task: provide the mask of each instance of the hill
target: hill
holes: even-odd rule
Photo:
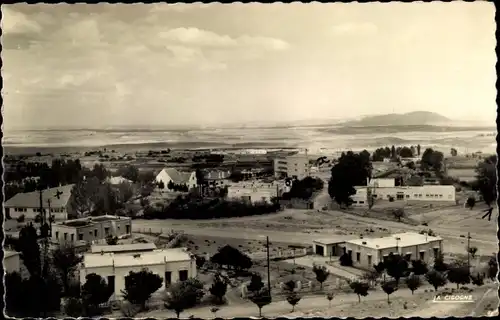
[[[450,124],[452,120],[439,114],[433,112],[421,111],[412,112],[401,114],[390,114],[370,116],[365,117],[360,120],[341,123],[342,126],[391,126],[396,125],[400,126],[411,125],[420,125],[443,124]]]

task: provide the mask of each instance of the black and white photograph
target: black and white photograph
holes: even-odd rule
[[[494,2],[435,2],[269,3],[33,4],[21,3],[1,5],[2,82],[3,220],[4,315],[15,318],[187,318],[370,317],[498,317],[499,299],[498,262],[496,37]]]

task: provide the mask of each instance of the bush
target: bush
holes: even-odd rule
[[[21,223],[25,221],[25,215],[23,214],[21,215],[16,219],[17,221],[17,222]]]
[[[72,317],[76,318],[80,317],[85,314],[84,313],[84,307],[82,301],[79,299],[74,297],[70,297],[72,298],[67,299],[66,303],[64,307],[64,313],[69,316]]]
[[[342,266],[352,266],[353,264],[353,263],[352,259],[350,255],[346,253],[344,253],[339,259],[341,267]]]

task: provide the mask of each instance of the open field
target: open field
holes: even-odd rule
[[[449,169],[448,168],[447,173],[450,177],[457,178],[461,181],[466,181],[466,182],[475,180],[476,176],[475,168],[452,168],[454,169]]]

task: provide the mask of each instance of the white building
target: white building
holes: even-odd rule
[[[353,206],[364,206],[368,204],[368,189],[370,189],[371,193],[376,201],[383,200],[388,200],[392,198],[396,201],[417,201],[440,202],[456,202],[456,191],[454,186],[446,185],[435,185],[413,186],[395,186],[394,179],[374,179],[368,182],[368,186],[355,186],[356,194],[351,197],[353,201]]]
[[[302,154],[297,154],[292,156],[280,157],[274,159],[274,169],[275,177],[279,178],[288,177],[295,177],[300,180],[310,175],[311,171],[311,165],[309,162],[309,156]]]
[[[285,185],[281,183],[276,182],[272,183],[263,183],[255,182],[253,183],[245,183],[233,184],[228,187],[228,191],[227,198],[230,199],[240,200],[251,203],[261,202],[272,203],[271,199],[277,197],[281,196],[282,193],[285,192]]]
[[[125,290],[125,278],[131,271],[138,272],[145,268],[161,277],[163,282],[162,286],[157,292],[161,292],[171,284],[179,281],[183,281],[189,278],[196,277],[197,273],[195,257],[189,253],[185,249],[178,248],[172,249],[155,250],[155,251],[130,254],[119,254],[109,253],[97,254],[93,253],[85,254],[80,270],[80,283],[83,285],[88,274],[94,273],[104,278],[113,290],[114,294],[110,299],[117,300],[123,298],[122,290]]]
[[[170,182],[177,185],[186,185],[190,189],[195,188],[197,185],[196,171],[186,172],[181,172],[174,168],[164,168],[156,177],[155,179],[157,183],[163,182],[166,190],[170,190],[168,186]]]
[[[122,183],[134,183],[130,180],[120,176],[115,176],[117,177],[112,177],[107,179],[110,184],[114,185],[118,185]]]
[[[380,238],[365,238],[345,241],[345,253],[351,256],[353,262],[353,266],[365,269],[371,269],[373,265],[383,261],[388,257],[390,253],[394,254],[398,254],[408,260],[421,260],[428,264],[432,264],[435,258],[438,254],[443,252],[443,239],[439,237],[431,236],[423,234],[408,232]]]
[[[153,243],[133,243],[129,244],[105,245],[91,245],[91,253],[98,254],[104,253],[125,254],[137,253],[146,252],[151,252],[157,249],[157,246]]]
[[[15,219],[22,215],[23,215],[28,219],[35,219],[36,216],[40,214],[40,207],[42,206],[44,210],[52,216],[57,220],[64,220],[68,219],[68,214],[74,214],[75,212],[71,205],[71,198],[73,185],[66,185],[47,189],[42,191],[41,202],[40,199],[40,192],[38,191],[17,194],[4,203],[5,213],[10,215],[10,217]],[[49,216],[47,213],[47,219]]]
[[[10,273],[14,272],[21,273],[21,266],[20,253],[15,251],[4,250],[4,258],[3,262],[4,272],[6,273]]]

